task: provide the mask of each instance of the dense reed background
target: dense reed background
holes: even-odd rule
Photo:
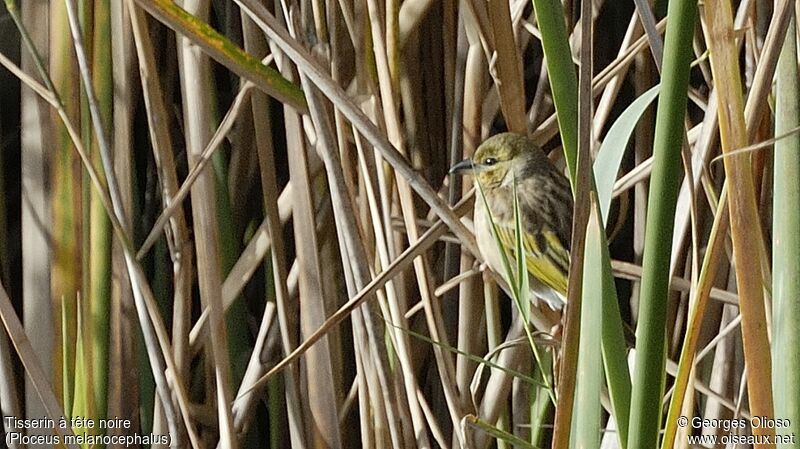
[[[6,0],[0,19],[0,188],[0,317],[0,407],[5,417],[123,417],[131,428],[92,429],[85,423],[42,431],[54,435],[169,435],[173,447],[333,448],[532,447],[583,448],[800,447],[800,108],[795,2],[784,0],[629,1],[485,0],[182,0]],[[519,289],[482,267],[472,231],[473,181],[446,176],[451,164],[471,154],[483,139],[506,129],[531,135],[570,176],[576,200],[567,312],[519,306]],[[680,426],[680,418],[744,419],[743,429]],[[735,434],[764,444],[690,444],[687,436]],[[16,428],[4,420],[4,435],[41,430]],[[774,418],[776,425],[759,425],[752,417]]]

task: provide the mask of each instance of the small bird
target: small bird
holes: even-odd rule
[[[573,200],[569,180],[552,163],[541,149],[528,137],[513,133],[502,133],[489,138],[478,147],[472,158],[457,163],[450,170],[450,174],[473,173],[477,191],[475,203],[474,222],[477,245],[489,268],[505,277],[505,269],[498,246],[492,231],[490,219],[494,221],[500,242],[507,255],[510,266],[514,266],[516,242],[514,206],[514,192],[516,188],[518,199],[524,254],[531,291],[555,310],[561,309],[566,302],[573,205]]]

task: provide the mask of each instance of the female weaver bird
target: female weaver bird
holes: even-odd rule
[[[476,184],[476,193],[474,217],[475,235],[480,252],[488,266],[497,273],[504,274],[505,270],[498,242],[505,251],[510,265],[515,266],[516,231],[514,209],[514,192],[517,192],[525,262],[531,291],[554,309],[561,309],[566,302],[566,298],[573,206],[573,199],[568,179],[555,167],[542,150],[528,137],[512,133],[502,133],[489,138],[478,147],[472,158],[461,161],[451,168],[450,173],[472,173]],[[498,239],[494,237],[491,225],[492,220],[496,228]]]

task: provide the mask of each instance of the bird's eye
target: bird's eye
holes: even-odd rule
[[[497,163],[497,159],[496,158],[488,157],[490,158],[486,158],[483,162],[483,165],[490,166],[491,166]]]

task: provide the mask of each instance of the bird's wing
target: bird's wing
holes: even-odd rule
[[[542,230],[523,230],[523,236],[522,240],[526,265],[529,273],[544,284],[562,294],[566,296],[568,278],[569,254],[562,244],[560,239],[554,232]],[[510,255],[515,258],[516,236],[515,228],[504,223],[497,223],[498,236],[504,248],[508,249]]]

